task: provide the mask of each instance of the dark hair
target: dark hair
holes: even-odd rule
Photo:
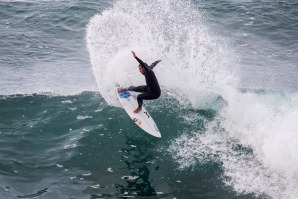
[[[143,69],[143,67],[140,63],[138,67],[142,67]]]

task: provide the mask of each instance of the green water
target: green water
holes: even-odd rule
[[[115,107],[109,107],[97,93],[86,92],[79,95],[69,96],[32,95],[2,96],[0,112],[1,118],[1,137],[0,154],[1,198],[13,198],[17,197],[28,198],[40,197],[47,198],[123,198],[127,197],[142,198],[230,198],[236,196],[224,186],[220,179],[221,173],[221,165],[213,162],[184,170],[180,170],[167,149],[172,139],[179,135],[179,133],[195,126],[203,126],[202,119],[212,119],[213,115],[212,111],[196,111],[200,116],[192,125],[182,118],[193,111],[186,109],[178,109],[178,104],[174,99],[166,98],[160,99],[157,107],[152,102],[148,109],[159,127],[162,134],[162,139],[155,138],[144,132],[133,123],[122,109]],[[169,103],[172,108],[168,109]]]

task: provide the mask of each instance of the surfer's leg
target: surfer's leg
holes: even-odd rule
[[[136,86],[131,86],[127,88],[123,88],[121,87],[117,88],[118,93],[127,91],[142,92],[149,92],[149,90],[148,86],[140,86],[134,87]]]
[[[131,86],[127,89],[130,91],[139,92],[147,92],[148,90],[148,86],[141,86],[133,87],[135,86]]]
[[[151,100],[159,98],[160,95],[150,92],[148,93],[144,93],[137,96],[143,95],[141,96],[143,100]]]
[[[139,107],[142,107],[143,101],[144,100],[151,100],[159,98],[160,95],[150,92],[146,92],[148,93],[143,93],[138,95],[137,98],[138,103]]]

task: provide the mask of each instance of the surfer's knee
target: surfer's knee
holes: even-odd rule
[[[157,97],[156,99],[160,97],[161,95],[161,93],[159,93],[158,92]]]
[[[161,93],[154,93],[153,98],[154,99],[158,99],[161,95]]]

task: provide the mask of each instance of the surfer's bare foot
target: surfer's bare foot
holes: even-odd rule
[[[139,107],[133,111],[135,112],[133,113],[139,113],[142,109],[143,108]]]
[[[118,94],[119,93],[125,91],[127,89],[120,87],[118,88],[117,89]]]

